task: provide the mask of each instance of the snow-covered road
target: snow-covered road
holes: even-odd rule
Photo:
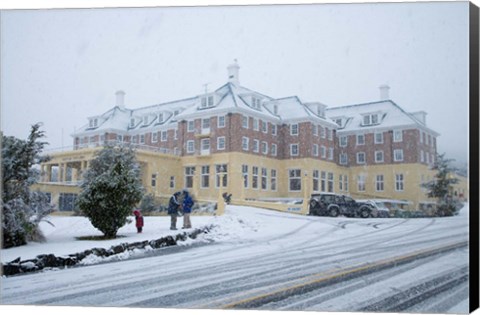
[[[275,310],[354,311],[381,311],[395,299],[403,309],[420,312],[462,313],[468,312],[468,248],[468,207],[464,208],[459,216],[446,218],[401,219],[362,219],[301,216],[251,208],[228,206],[226,216],[216,221],[221,226],[196,246],[184,246],[174,249],[160,250],[157,255],[117,262],[6,278],[2,278],[1,298],[3,304],[158,307],[167,308],[209,308],[248,307],[248,301],[266,301],[259,304],[252,304],[253,308]],[[412,257],[423,252],[423,256],[396,264],[397,259]],[[285,292],[283,298],[269,299],[273,292]],[[419,298],[410,298],[412,291],[426,292]],[[451,244],[453,249],[443,252],[434,250]],[[388,262],[388,268],[375,268],[381,262]],[[369,272],[357,273],[363,268]]]

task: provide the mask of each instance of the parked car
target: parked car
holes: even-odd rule
[[[348,196],[329,193],[321,193],[319,194],[312,194],[311,197],[309,206],[309,213],[312,215],[323,215],[335,217],[339,215],[343,215],[351,217],[358,217],[367,218],[377,215],[377,211],[371,204],[359,202]]]
[[[370,199],[366,200],[357,200],[357,202],[363,203],[367,203],[369,204],[376,209],[376,213],[375,217],[379,217],[384,218],[390,217],[390,212],[388,208],[382,200],[373,199]]]

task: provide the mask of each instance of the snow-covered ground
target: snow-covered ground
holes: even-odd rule
[[[253,208],[229,206],[224,216],[216,217],[198,216],[191,218],[195,227],[214,224],[217,228],[195,240],[188,240],[181,245],[187,246],[193,243],[212,245],[196,247],[186,247],[178,252],[136,260],[62,270],[46,271],[36,274],[1,279],[2,284],[1,295],[3,304],[42,304],[96,306],[139,306],[179,307],[189,309],[188,314],[208,303],[204,299],[181,300],[182,295],[208,288],[213,291],[223,286],[251,287],[247,291],[258,293],[255,282],[267,283],[264,288],[274,288],[273,280],[289,282],[285,277],[297,274],[301,276],[321,272],[326,268],[347,266],[388,256],[395,256],[411,250],[420,249],[456,239],[464,239],[468,234],[468,205],[464,208],[458,216],[450,218],[420,219],[364,219],[316,217],[308,217]],[[121,243],[155,239],[171,234],[168,217],[145,217],[145,233],[137,234],[133,222],[118,231],[122,238],[106,241],[78,241],[75,237],[99,234],[84,217],[50,217],[54,227],[43,222],[42,229],[47,239],[47,243],[34,243],[21,247],[1,251],[2,262],[7,262],[19,257],[23,259],[32,258],[39,254],[65,255],[95,247],[107,248],[117,243]],[[409,271],[410,275],[415,281],[428,269],[446,270],[450,267],[462,265],[468,252],[462,251],[455,255],[446,256],[449,261],[433,262],[418,267],[419,272]],[[408,284],[408,279],[397,280],[393,283],[383,283],[378,289],[388,291]],[[466,298],[452,307],[449,312],[466,313]],[[167,295],[179,291],[179,301],[172,301]],[[323,311],[326,304],[317,304],[308,310]],[[214,304],[231,298],[231,296],[222,296],[212,300]],[[330,311],[342,310],[338,300]],[[376,291],[369,297],[359,296],[364,299],[375,298]],[[109,286],[126,289],[110,291]],[[243,291],[235,291],[233,297],[241,295]],[[165,306],[161,303],[163,295],[167,298]],[[274,272],[280,266],[281,274]],[[352,289],[349,299],[356,293]],[[178,314],[173,310],[169,309],[170,314]],[[445,239],[436,239],[441,234]],[[109,273],[114,276],[108,281]],[[300,312],[286,312],[291,315]],[[177,226],[181,226],[181,217]],[[344,306],[352,302],[346,301]]]

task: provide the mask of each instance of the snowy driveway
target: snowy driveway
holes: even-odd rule
[[[179,247],[175,250],[168,250],[159,255],[124,261],[14,277],[2,278],[1,298],[3,304],[154,307],[171,308],[206,308],[249,307],[247,301],[258,301],[267,296],[266,303],[253,304],[252,308],[277,310],[305,310],[328,311],[382,310],[386,302],[394,300],[407,301],[404,295],[429,285],[437,294],[404,309],[456,313],[468,311],[468,283],[465,279],[468,268],[468,207],[464,208],[459,216],[448,218],[400,219],[367,219],[308,217],[250,208],[229,206],[225,216],[215,220],[221,227],[197,242],[206,246]],[[374,266],[382,261],[395,262],[396,258],[408,256],[453,244],[454,250],[428,255],[374,272],[342,278],[327,283],[324,279],[333,278],[370,264]],[[284,298],[267,300],[273,292],[285,292]],[[305,283],[319,283],[318,287],[307,287]],[[449,284],[449,290],[439,290]],[[301,290],[289,291],[293,287]]]

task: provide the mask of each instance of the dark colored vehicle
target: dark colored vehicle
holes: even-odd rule
[[[320,194],[312,194],[310,201],[310,209],[309,213],[312,215],[330,216],[335,217],[339,215],[344,215],[348,217],[359,217],[363,218],[374,217],[376,216],[376,209],[368,203],[357,202],[352,198],[348,196],[328,193],[322,193]]]

